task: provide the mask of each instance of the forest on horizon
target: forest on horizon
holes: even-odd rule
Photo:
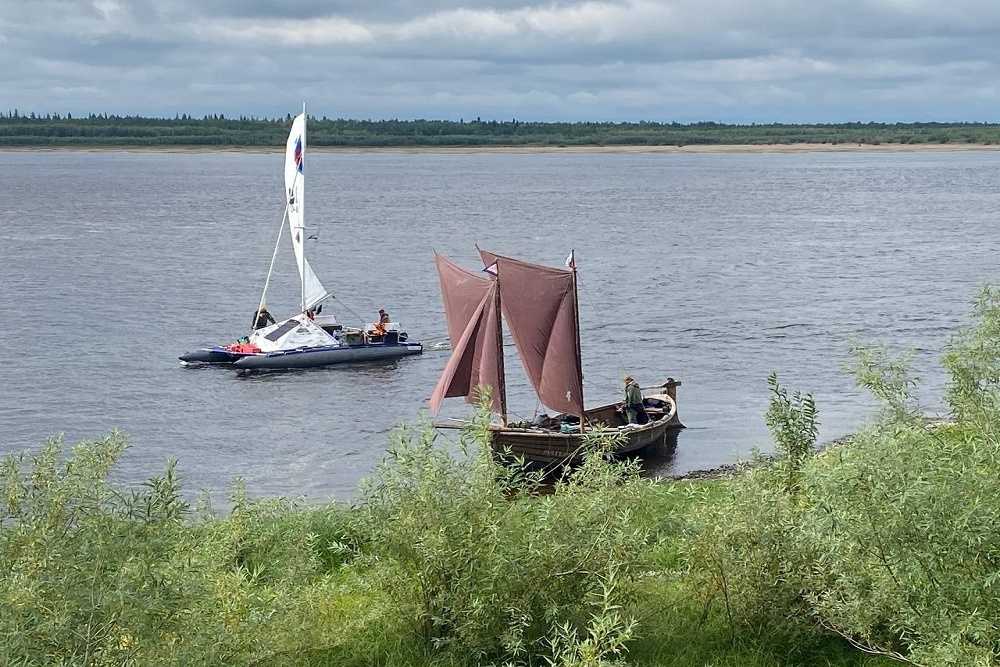
[[[820,144],[1000,144],[1000,124],[971,122],[959,123],[919,122],[912,123],[760,124],[728,124],[709,121],[691,123],[629,122],[537,122],[516,120],[358,120],[309,117],[309,143],[313,146],[353,148],[382,147],[465,147],[654,146]],[[168,118],[91,114],[86,117],[75,117],[70,114],[22,115],[16,109],[0,114],[0,148],[27,147],[281,147],[286,139],[291,117],[270,119],[249,117],[227,118],[220,114],[195,118],[186,114]]]

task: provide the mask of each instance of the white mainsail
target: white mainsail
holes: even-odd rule
[[[286,145],[285,167],[284,171],[286,191],[287,213],[294,251],[301,281],[303,311],[314,307],[330,295],[323,286],[311,268],[305,256],[305,241],[307,237],[304,222],[304,162],[306,147],[306,114],[303,112],[294,119]]]

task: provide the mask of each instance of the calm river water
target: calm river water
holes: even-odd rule
[[[384,307],[417,339],[433,345],[446,337],[432,250],[479,269],[475,246],[558,267],[574,247],[580,271],[584,361],[588,405],[616,398],[624,371],[648,385],[672,376],[680,380],[680,415],[687,426],[673,455],[658,463],[660,472],[677,473],[717,466],[771,447],[763,416],[768,400],[766,378],[773,370],[787,388],[815,394],[825,441],[850,433],[868,416],[873,403],[843,370],[851,338],[916,351],[913,365],[927,409],[938,410],[945,378],[938,363],[946,338],[968,318],[979,285],[998,281],[1000,152],[752,154],[309,154],[306,217],[320,237],[309,249],[314,269],[336,297],[340,320],[353,325]],[[69,444],[121,428],[132,440],[119,474],[135,482],[161,472],[170,458],[178,459],[186,491],[224,495],[234,477],[242,476],[253,494],[347,498],[380,461],[394,425],[417,423],[448,352],[434,351],[393,363],[242,377],[227,369],[182,369],[177,354],[244,334],[258,298],[283,212],[280,153],[0,152],[0,377],[0,453],[30,448],[61,432]],[[268,301],[278,316],[290,314],[298,300],[293,258],[285,241]],[[517,416],[531,416],[537,406],[518,365],[507,387]],[[445,413],[458,418],[470,412],[459,399],[451,399]]]

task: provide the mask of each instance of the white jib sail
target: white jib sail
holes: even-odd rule
[[[295,118],[286,145],[285,170],[284,170],[289,227],[302,287],[302,307],[303,311],[314,307],[329,295],[311,268],[305,256],[306,232],[304,222],[304,161],[306,149],[306,116],[303,112]]]

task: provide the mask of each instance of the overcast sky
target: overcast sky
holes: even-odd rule
[[[116,113],[174,117],[175,113],[282,116],[308,103],[309,114],[334,118],[469,119],[720,122],[1000,121],[1000,0],[631,0],[540,2],[521,0],[0,0],[0,110],[42,113]]]

